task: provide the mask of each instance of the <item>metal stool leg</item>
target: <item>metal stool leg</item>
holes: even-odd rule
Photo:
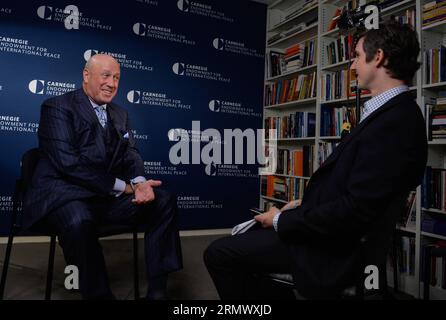
[[[392,253],[393,273],[393,281],[394,293],[397,293],[398,291],[398,268],[397,249],[397,235],[395,232],[392,241]]]
[[[425,300],[429,300],[430,294],[430,290],[431,270],[431,257],[432,246],[426,245],[424,251],[424,280],[424,287],[423,285],[424,294],[423,299]]]
[[[138,258],[138,245],[137,232],[136,228],[133,232],[133,250],[134,270],[134,299],[137,300],[140,298],[139,287],[139,277]]]
[[[54,264],[55,252],[56,236],[51,236],[50,247],[48,263],[47,277],[46,284],[45,296],[45,300],[49,300],[51,299],[52,285],[53,276]]]
[[[9,235],[5,256],[3,268],[1,277],[0,286],[0,300],[4,300],[4,290],[5,292],[7,274],[9,266],[10,258],[12,247],[14,235],[15,231],[13,226]]]
[[[16,183],[13,196],[13,210],[11,218],[10,233],[9,233],[7,246],[5,256],[2,273],[0,283],[0,300],[4,300],[4,293],[6,285],[7,274],[9,267],[10,257],[13,243],[13,239],[15,235],[18,230],[17,221],[19,201],[19,196],[22,185],[22,180],[18,179]]]

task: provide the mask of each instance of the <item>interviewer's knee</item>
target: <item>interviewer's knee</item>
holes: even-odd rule
[[[229,255],[226,254],[225,245],[225,240],[227,237],[219,239],[218,239],[212,242],[206,249],[203,254],[203,259],[206,266],[209,267],[225,264],[227,264],[230,259]]]

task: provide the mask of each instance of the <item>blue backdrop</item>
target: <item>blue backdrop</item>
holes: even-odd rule
[[[258,205],[259,184],[256,165],[231,165],[199,163],[189,164],[171,164],[168,151],[178,142],[169,140],[168,133],[172,128],[183,128],[191,133],[193,121],[200,121],[200,131],[213,127],[223,135],[223,129],[256,129],[262,127],[262,117],[266,6],[252,1],[185,0],[91,1],[78,0],[62,1],[18,1],[2,0],[0,6],[0,151],[1,182],[0,187],[0,234],[6,234],[12,209],[11,198],[15,180],[18,176],[20,159],[24,151],[36,146],[40,107],[41,103],[49,97],[80,88],[84,63],[92,54],[105,52],[115,56],[121,64],[121,80],[118,93],[114,101],[128,110],[137,144],[144,160],[147,174],[154,178],[162,180],[165,188],[178,194],[181,229],[229,227],[249,217],[248,208]],[[73,4],[79,13],[78,28],[72,18],[76,10],[64,14],[64,8]]]

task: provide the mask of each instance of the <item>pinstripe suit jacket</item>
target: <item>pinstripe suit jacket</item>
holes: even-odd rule
[[[89,198],[96,196],[109,197],[117,177],[126,181],[137,176],[144,176],[143,162],[138,152],[135,148],[132,133],[129,127],[127,111],[112,103],[107,105],[109,117],[108,121],[112,121],[113,125],[119,136],[119,140],[112,161],[106,156],[106,148],[101,126],[89,100],[82,88],[60,96],[48,99],[42,103],[38,136],[41,156],[34,173],[32,181],[24,197],[24,204],[23,227],[28,228],[51,211],[71,201]],[[128,132],[128,138],[123,136]],[[119,166],[119,170],[113,170]]]

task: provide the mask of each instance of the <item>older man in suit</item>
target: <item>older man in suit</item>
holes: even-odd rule
[[[141,222],[145,227],[145,256],[149,284],[147,299],[165,299],[167,274],[183,267],[176,213],[176,199],[166,191],[158,188],[162,182],[145,178],[143,163],[134,143],[127,112],[111,101],[117,93],[120,76],[120,66],[114,58],[107,55],[99,54],[91,57],[83,70],[83,83],[81,89],[46,100],[42,105],[38,137],[41,156],[24,202],[24,226],[29,227],[39,223],[46,223],[56,230],[67,263],[79,267],[80,291],[84,299],[114,299],[109,286],[103,254],[96,232],[97,224],[105,223],[130,225]]]
[[[207,249],[204,256],[205,262],[222,299],[259,297],[259,290],[253,290],[254,281],[252,274],[257,272],[293,273],[296,287],[300,294],[308,298],[337,298],[344,287],[354,284],[361,254],[358,249],[361,238],[367,234],[377,238],[379,233],[386,232],[381,228],[374,228],[387,219],[391,222],[392,217],[385,216],[395,199],[401,199],[421,183],[427,159],[427,142],[423,116],[407,86],[411,81],[419,65],[417,61],[419,45],[415,32],[408,27],[392,23],[382,24],[378,30],[371,30],[360,36],[356,46],[356,57],[351,67],[356,71],[360,88],[370,89],[373,97],[365,103],[360,124],[344,138],[329,157],[310,179],[301,204],[297,206],[290,204],[280,210],[274,207],[266,213],[256,216],[256,220],[265,228],[217,240]]]

